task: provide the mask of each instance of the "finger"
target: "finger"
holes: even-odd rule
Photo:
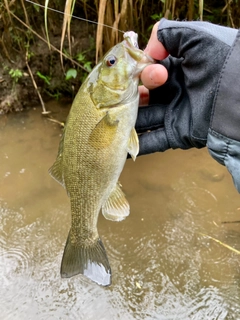
[[[162,44],[158,39],[157,37],[157,33],[159,25],[160,22],[157,22],[154,26],[148,43],[146,49],[144,50],[145,52],[156,60],[161,60],[165,59],[168,55],[168,53]]]
[[[162,152],[170,148],[166,134],[164,128],[160,129],[145,133],[139,136],[139,154],[137,155],[144,155],[157,152]]]
[[[138,110],[138,115],[135,127],[138,133],[141,132],[147,132],[145,131],[161,128],[164,126],[164,119],[166,107],[165,105],[149,105],[151,106],[140,107]]]
[[[154,89],[162,85],[167,81],[168,75],[167,69],[162,65],[160,64],[154,64],[150,65],[145,68],[144,69],[141,74],[141,80],[145,87],[151,90],[152,89]]]
[[[149,103],[149,90],[144,86],[142,85],[138,87],[139,95],[140,97],[139,102],[139,106],[148,105]]]

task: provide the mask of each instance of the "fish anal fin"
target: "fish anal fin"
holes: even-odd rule
[[[130,212],[130,207],[128,202],[122,190],[121,191],[121,186],[119,182],[116,185],[116,186],[110,195],[108,199],[102,208],[102,213],[105,218],[109,220],[118,221],[124,220],[129,214]]]
[[[85,276],[98,284],[103,286],[107,286],[111,284],[111,269],[108,260],[106,252],[102,242],[99,237],[92,245],[84,245],[84,243],[80,246],[71,244],[71,239],[71,231],[70,231],[65,247],[62,259],[61,268],[61,278],[69,278],[78,274],[81,274]]]
[[[139,153],[139,141],[138,136],[134,127],[131,131],[130,137],[129,138],[127,150],[128,152],[131,156],[134,161],[135,161],[136,158],[138,153]]]

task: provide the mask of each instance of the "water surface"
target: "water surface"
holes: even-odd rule
[[[99,216],[99,232],[108,254],[113,274],[111,286],[107,288],[101,287],[80,275],[69,279],[61,279],[59,272],[62,254],[70,224],[70,213],[69,200],[64,189],[48,175],[48,169],[55,160],[61,133],[59,125],[42,117],[38,109],[0,117],[0,302],[0,318],[4,320],[47,319],[81,320],[102,319],[106,320],[117,319],[205,320],[240,319],[240,255],[203,235],[208,235],[240,251],[240,223],[223,224],[222,222],[240,220],[240,198],[226,169],[211,158],[206,149],[184,151],[178,150],[136,158],[136,162],[128,160],[120,179],[131,207],[131,214],[124,222],[110,222]],[[69,109],[62,104],[51,103],[47,107],[55,111],[52,116],[63,121]]]

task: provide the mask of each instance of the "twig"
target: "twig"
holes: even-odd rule
[[[47,118],[47,120],[48,120],[55,123],[59,124],[63,129],[65,125],[65,123],[52,118]]]
[[[222,13],[224,13],[224,12],[228,7],[231,3],[232,1],[233,0],[229,0],[226,4],[222,10]]]
[[[13,13],[10,10],[10,14],[22,24],[34,34],[40,39],[44,42],[47,43],[47,41],[31,28],[19,18]],[[72,59],[68,56],[66,54],[62,53],[62,55],[74,64],[76,65],[85,71],[89,73],[89,71],[81,65]],[[61,53],[56,47],[51,44],[50,43],[51,48],[59,53]]]
[[[42,106],[42,111],[43,109],[42,114],[44,115],[48,114],[52,111],[48,111],[46,110],[44,102],[39,91],[36,83],[34,78],[30,67],[28,63],[28,49],[27,47],[25,59],[28,70],[32,80],[33,85],[38,95],[40,102]]]
[[[240,223],[240,221],[223,221],[222,224],[236,223]]]
[[[240,254],[240,251],[222,242],[221,241],[210,236],[202,233],[199,233],[199,234],[212,240],[227,248],[232,251],[238,254]]]
[[[7,58],[10,62],[14,64],[15,62],[11,60],[11,59],[7,50],[6,45],[5,47],[3,36],[4,38],[4,32],[2,35],[2,39],[0,41],[1,45],[2,43],[3,51],[4,51]]]
[[[4,4],[7,11],[7,13],[9,17],[10,23],[12,23],[12,20],[10,14],[11,12],[9,8],[8,1],[6,0],[4,0]]]
[[[29,21],[28,16],[25,5],[24,6],[24,2],[25,1],[21,0],[22,7],[24,12],[26,24],[30,25],[29,24]]]

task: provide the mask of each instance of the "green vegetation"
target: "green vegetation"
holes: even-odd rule
[[[77,73],[76,69],[71,69],[73,68],[69,69],[66,73],[65,79],[67,80],[71,80],[69,79],[74,78],[75,79],[77,75]]]
[[[18,81],[23,75],[22,71],[18,69],[11,69],[9,72],[9,74],[16,84]]]
[[[191,20],[202,19],[238,28],[240,27],[240,6],[238,0],[224,1],[226,0],[210,0],[206,1],[200,0],[171,0],[149,1],[146,0],[134,2],[129,0],[123,0],[113,1],[101,0],[95,1],[93,7],[91,2],[87,0],[52,1],[46,0],[38,1],[34,4],[25,0],[17,1],[4,0],[0,5],[0,17],[2,18],[3,36],[0,43],[7,58],[11,57],[11,48],[21,52],[28,41],[33,42],[37,37],[42,38],[48,43],[50,49],[54,50],[53,44],[49,36],[50,31],[60,27],[61,29],[61,35],[59,43],[61,53],[66,44],[65,38],[68,42],[69,54],[73,59],[71,53],[72,49],[71,30],[70,25],[75,18],[71,18],[72,13],[76,17],[91,20],[98,22],[96,34],[96,55],[99,56],[115,44],[120,41],[122,33],[121,31],[134,30],[145,37],[148,37],[150,31],[149,26],[153,25],[153,20],[156,21],[163,17],[170,19],[186,19]],[[66,13],[62,17],[57,11]],[[57,21],[62,20],[61,26]],[[115,28],[113,29],[106,27],[106,25]],[[42,30],[43,25],[45,29]]]
[[[36,73],[38,77],[42,79],[43,80],[45,84],[50,85],[51,77],[50,76],[46,76],[40,73],[42,72],[38,71],[36,72],[38,73]]]
[[[205,20],[220,24],[240,28],[240,1],[236,0],[227,1],[223,0],[166,0],[152,1],[144,0],[140,1],[120,0],[113,1],[107,0],[92,1],[88,0],[41,0],[29,2],[25,0],[2,0],[0,4],[0,28],[2,32],[0,39],[0,65],[7,65],[8,71],[0,68],[0,76],[8,77],[18,86],[25,80],[27,88],[31,85],[30,81],[36,81],[35,85],[44,88],[44,92],[51,96],[68,95],[72,97],[76,92],[81,83],[101,56],[111,47],[122,40],[123,31],[134,30],[139,34],[139,41],[140,47],[144,47],[149,37],[153,24],[163,17],[170,19]],[[32,73],[31,77],[25,77],[25,72]],[[86,19],[95,22],[95,24],[86,21]],[[2,105],[0,97],[0,110]]]

